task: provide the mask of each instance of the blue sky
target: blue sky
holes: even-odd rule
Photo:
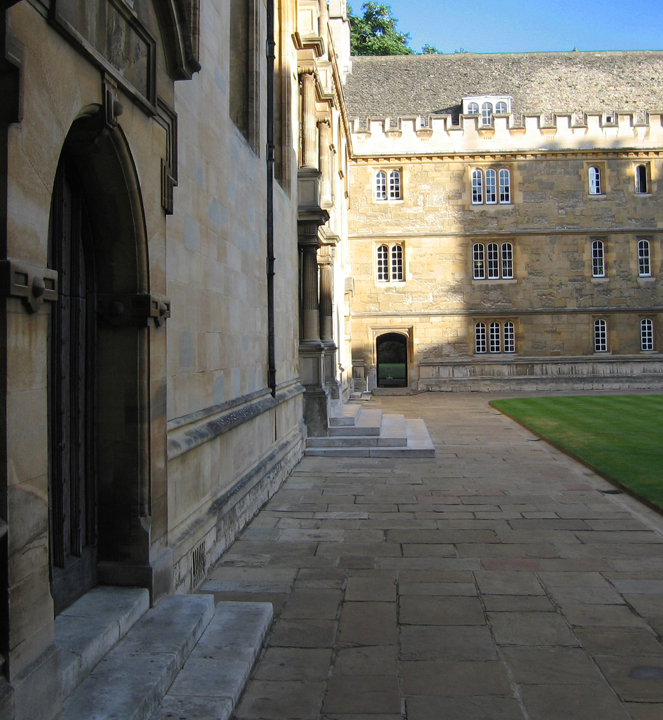
[[[418,53],[426,42],[447,53],[460,49],[480,53],[549,51],[590,50],[663,50],[663,0],[515,0],[478,0],[474,2],[455,2],[448,0],[380,0],[391,7],[393,15],[399,20],[398,31],[410,33],[410,46]],[[360,14],[362,0],[349,0],[355,14]]]

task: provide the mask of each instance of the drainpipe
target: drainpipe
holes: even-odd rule
[[[274,253],[274,175],[275,153],[275,13],[274,0],[267,0],[267,264],[268,341],[268,383],[272,396],[276,396],[275,322],[274,297],[275,260]]]

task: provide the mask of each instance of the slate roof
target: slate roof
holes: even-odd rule
[[[509,95],[513,97],[512,112],[556,112],[626,110],[663,110],[663,51],[573,52],[492,54],[460,53],[456,54],[373,57],[355,56],[345,90],[346,101],[350,118],[380,118],[449,113],[457,117],[462,97],[472,95]]]

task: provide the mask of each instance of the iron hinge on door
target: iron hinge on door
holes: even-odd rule
[[[0,291],[7,297],[21,298],[29,314],[37,312],[43,302],[56,302],[58,298],[58,274],[55,270],[35,264],[8,258],[0,261]]]
[[[171,302],[169,298],[154,294],[120,294],[116,295],[99,295],[98,300],[99,314],[112,325],[123,325],[133,321],[145,326],[149,325],[151,319],[156,327],[160,326],[171,316]]]

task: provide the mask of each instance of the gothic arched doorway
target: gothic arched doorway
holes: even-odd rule
[[[51,205],[49,249],[50,265],[59,272],[59,299],[52,312],[49,333],[49,499],[51,587],[56,615],[101,580],[101,565],[149,564],[149,542],[139,518],[148,516],[148,403],[146,369],[147,330],[131,315],[132,299],[147,291],[147,258],[143,215],[135,169],[122,130],[105,131],[97,113],[76,120],[68,134],[57,169]]]
[[[96,475],[94,414],[96,389],[96,337],[95,304],[96,288],[89,215],[81,183],[71,162],[63,155],[57,171],[51,206],[50,237],[51,266],[59,272],[59,297],[51,315],[51,332],[49,352],[50,512],[52,591],[57,613],[96,583]]]
[[[407,349],[407,337],[399,333],[386,333],[378,337],[376,341],[377,361],[377,383],[379,388],[400,387],[407,387],[408,354]]]

